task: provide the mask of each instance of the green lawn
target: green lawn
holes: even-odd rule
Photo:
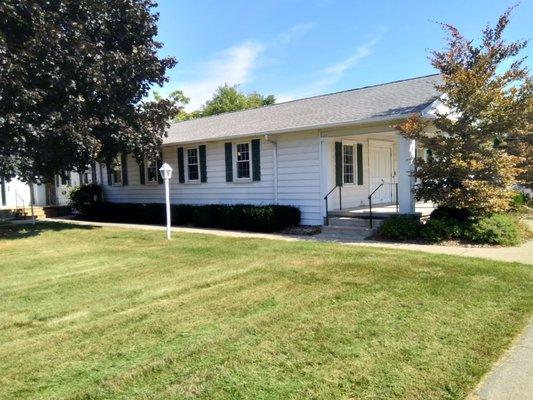
[[[319,243],[227,238],[206,235],[176,234],[171,242],[163,241],[163,232],[78,227],[43,223],[34,228],[0,228],[0,399],[54,398],[85,399],[191,399],[305,399],[462,399],[505,350],[533,312],[533,269],[527,266],[447,256]]]

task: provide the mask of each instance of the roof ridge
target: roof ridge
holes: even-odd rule
[[[189,122],[190,121],[195,121],[204,120],[212,118],[230,114],[241,113],[273,107],[295,102],[311,99],[355,91],[388,85],[409,81],[413,80],[426,78],[441,75],[438,73],[434,73],[436,74],[431,74],[409,78],[406,78],[388,82],[370,85],[328,93],[305,97],[297,99],[272,104],[249,109],[241,110],[230,111],[218,114],[207,116],[181,121],[171,123],[171,125],[175,125]]]

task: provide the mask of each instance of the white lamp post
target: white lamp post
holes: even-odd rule
[[[169,183],[171,176],[172,172],[172,168],[166,163],[164,163],[159,170],[162,177],[164,181],[165,189],[166,213],[166,220],[167,224],[166,231],[167,238],[169,241],[171,237],[170,235],[171,219],[170,208],[169,187]]]

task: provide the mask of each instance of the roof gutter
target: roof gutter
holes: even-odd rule
[[[318,129],[323,130],[323,129],[340,128],[349,126],[382,123],[402,120],[414,116],[420,116],[423,118],[428,118],[418,113],[409,113],[409,114],[371,118],[360,120],[353,120],[336,123],[324,124],[319,124],[276,130],[269,131],[268,134],[279,134],[314,130]],[[257,136],[265,133],[263,132],[253,132],[240,135],[230,135],[213,138],[208,138],[186,141],[173,141],[164,143],[163,146],[168,146],[180,144],[202,143],[226,140],[231,140],[241,138]]]

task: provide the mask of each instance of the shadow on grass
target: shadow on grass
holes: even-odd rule
[[[0,240],[9,240],[22,239],[37,236],[43,233],[51,231],[60,231],[76,229],[89,230],[97,229],[100,227],[90,226],[85,226],[52,222],[39,222],[34,225],[30,224],[0,223]]]

